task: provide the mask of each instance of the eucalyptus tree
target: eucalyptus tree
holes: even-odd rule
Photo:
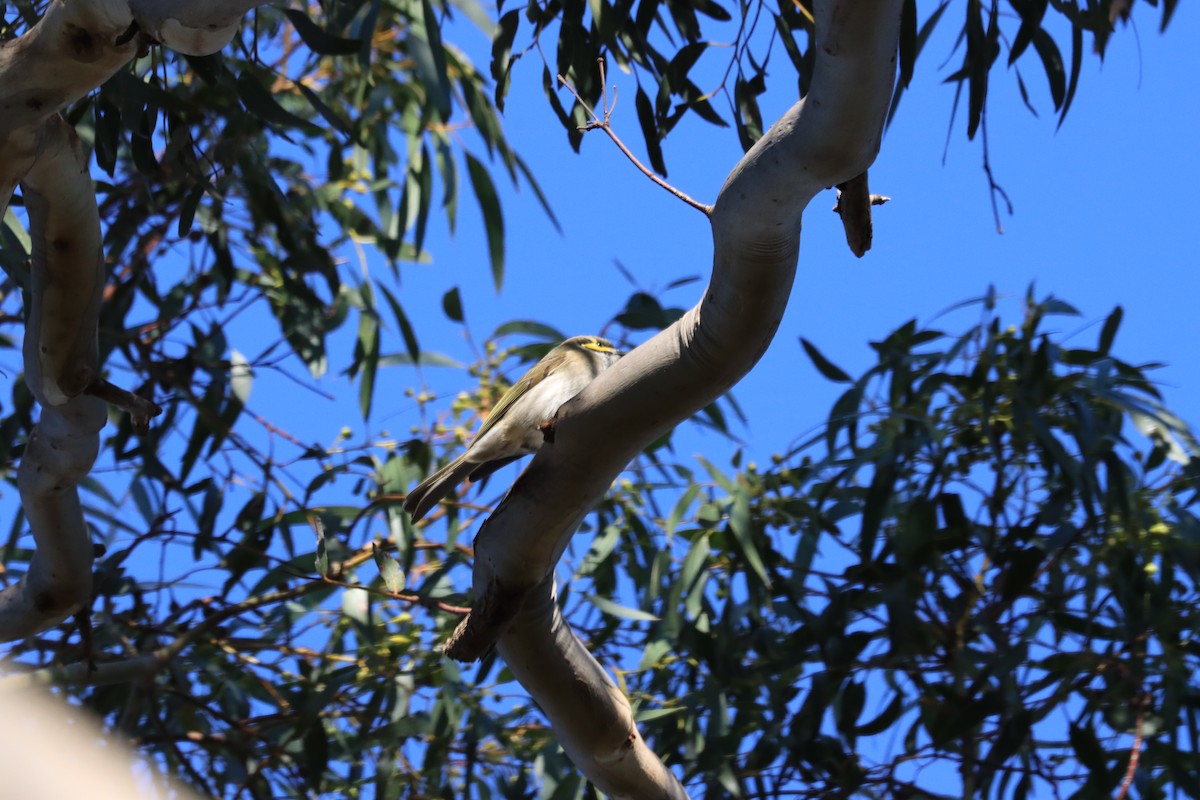
[[[679,470],[607,491],[632,458],[650,459],[675,425],[721,398],[757,360],[777,329],[797,266],[801,214],[818,191],[837,184],[850,248],[870,247],[868,170],[931,29],[948,21],[949,2],[920,17],[914,2],[779,4],[551,2],[489,14],[470,0],[331,1],[281,10],[256,3],[56,0],[17,4],[0,56],[5,199],[18,185],[26,216],[8,213],[2,253],[9,324],[23,324],[23,375],[0,427],[21,500],[5,555],[12,582],[0,596],[0,631],[37,679],[58,680],[163,764],[211,796],[579,795],[586,780],[610,797],[686,796],[685,785],[716,795],[937,794],[921,777],[928,764],[952,764],[961,794],[1023,795],[1050,787],[1126,792],[1137,774],[1143,796],[1195,790],[1194,656],[1187,640],[1195,582],[1193,438],[1162,406],[1142,371],[1111,356],[1117,313],[1092,351],[1052,343],[1039,326],[1065,303],[1030,296],[1023,320],[1009,332],[984,299],[986,322],[957,337],[907,326],[877,345],[881,364],[856,381],[807,346],[822,373],[849,386],[814,451],[783,454],[773,469]],[[438,363],[408,315],[397,281],[423,251],[434,202],[454,225],[463,173],[486,222],[493,281],[504,281],[504,226],[494,172],[537,189],[533,172],[505,140],[499,117],[518,60],[557,42],[541,68],[548,99],[576,147],[583,128],[605,128],[603,62],[639,76],[635,105],[652,169],[666,172],[661,140],[686,116],[722,120],[691,72],[707,50],[700,20],[735,26],[730,116],[745,151],[711,207],[692,201],[714,230],[713,275],[694,309],[651,315],[660,330],[558,412],[545,445],[468,546],[459,538],[480,516],[464,496],[416,527],[402,510],[404,494],[466,435],[452,420],[413,440],[323,444],[283,429],[249,402],[255,376],[277,371],[310,386],[335,365],[357,380],[363,417],[369,416],[381,366]],[[988,85],[1000,56],[1036,58],[1061,116],[1072,106],[1088,33],[1100,53],[1128,5],[1013,3],[1011,20],[996,4],[963,4],[961,66],[951,77],[965,91],[969,137],[985,127]],[[757,110],[771,53],[782,52],[804,98],[768,128]],[[576,581],[591,588],[584,611],[556,593],[554,569],[580,524],[598,531]],[[481,386],[454,410],[466,420],[494,403],[506,353],[486,349],[477,367]],[[467,24],[484,28],[494,41],[487,76],[449,38]],[[811,567],[818,541],[831,540],[858,560],[838,576]],[[249,358],[230,341],[233,323],[254,314],[262,338]],[[342,257],[368,245],[384,256],[389,274],[363,274]],[[1067,22],[1070,59],[1048,31],[1055,14]],[[1151,433],[1146,453],[1123,433],[1127,419]],[[537,703],[539,715],[504,687],[514,676]],[[455,131],[470,125],[487,154],[470,152]],[[981,474],[992,482],[981,503],[963,504]],[[859,743],[904,732],[901,751]],[[517,321],[501,330],[556,335],[544,325]],[[1045,719],[1069,715],[1065,741]],[[567,624],[563,609],[587,626],[583,640]],[[623,667],[614,683],[594,655]],[[613,601],[620,589],[636,596],[637,610]],[[447,315],[462,318],[454,295],[442,299]],[[868,698],[884,710],[862,723]],[[453,659],[483,662],[470,676]]]

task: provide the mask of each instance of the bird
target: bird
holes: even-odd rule
[[[468,478],[478,479],[522,456],[536,452],[546,438],[545,423],[552,419],[560,406],[575,396],[602,371],[617,361],[623,354],[609,340],[596,336],[575,336],[560,343],[529,369],[502,397],[481,426],[465,452],[416,486],[407,496],[404,506],[415,524],[459,484]]]

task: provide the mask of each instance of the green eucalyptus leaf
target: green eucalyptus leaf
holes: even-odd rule
[[[487,239],[493,282],[498,292],[503,282],[505,246],[504,239],[504,219],[498,195],[485,167],[469,153],[465,153],[468,169],[468,174],[483,216]]]
[[[613,616],[634,621],[657,621],[658,617],[644,611],[619,604],[607,598],[596,595],[587,595],[587,600],[603,613]]]
[[[282,10],[294,27],[298,35],[313,52],[325,55],[354,55],[362,49],[362,42],[356,39],[346,39],[329,33],[318,25],[299,9],[288,8]]]

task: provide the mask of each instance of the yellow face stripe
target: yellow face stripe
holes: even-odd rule
[[[607,343],[597,339],[590,339],[581,345],[587,349],[603,353],[614,353],[618,352],[615,347]]]

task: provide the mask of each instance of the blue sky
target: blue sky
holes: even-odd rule
[[[1015,321],[1028,284],[1072,302],[1085,317],[1058,323],[1079,344],[1094,343],[1100,323],[1118,303],[1126,310],[1115,353],[1129,362],[1162,361],[1170,365],[1156,373],[1171,405],[1192,423],[1200,419],[1200,350],[1196,343],[1200,264],[1194,250],[1192,196],[1200,180],[1194,133],[1200,126],[1200,98],[1191,82],[1200,71],[1200,13],[1181,3],[1166,34],[1157,33],[1158,11],[1143,4],[1135,7],[1136,26],[1117,31],[1104,62],[1087,52],[1079,91],[1064,125],[1058,131],[1045,80],[1031,50],[1019,63],[1040,119],[1023,107],[1012,71],[1000,64],[993,70],[988,115],[992,170],[1015,207],[996,232],[979,143],[967,141],[961,112],[946,144],[955,87],[941,83],[953,40],[944,34],[931,39],[871,173],[871,189],[895,198],[875,214],[875,248],[859,261],[848,251],[828,193],[814,200],[806,213],[799,271],[787,315],[767,356],[734,391],[751,420],[744,437],[752,457],[762,459],[823,420],[838,391],[815,372],[797,344],[802,335],[853,375],[872,363],[868,344],[914,316],[926,323],[940,310],[994,286],[1010,300],[1001,308]],[[500,294],[492,286],[479,212],[464,195],[454,238],[434,218],[428,243],[435,263],[403,268],[401,296],[425,347],[466,359],[470,351],[458,328],[441,314],[440,297],[451,286],[461,286],[468,323],[476,340],[514,317],[546,321],[570,334],[598,331],[634,289],[613,265],[617,259],[651,291],[690,274],[707,278],[711,263],[711,236],[705,218],[641,177],[601,132],[589,133],[576,156],[541,93],[540,64],[532,53],[516,65],[504,122],[510,140],[536,173],[564,229],[556,232],[530,192],[501,187],[508,230],[507,278]],[[741,153],[734,132],[690,118],[663,143],[672,184],[709,203]],[[636,153],[643,154],[630,77],[613,70],[608,78],[621,95],[612,124]],[[373,422],[402,437],[418,419],[412,403],[381,401]],[[795,102],[793,79],[781,60],[769,93],[762,98],[764,120]],[[426,370],[424,377],[440,392],[471,385],[471,378],[458,371]],[[412,369],[397,368],[380,375],[383,399],[414,383]],[[663,300],[685,308],[699,298],[702,282],[670,291]],[[483,59],[484,38],[467,30],[455,42]],[[950,331],[962,330],[976,318],[972,313],[938,323]],[[384,350],[402,349],[394,336]]]
[[[1040,119],[1023,108],[1011,71],[997,65],[988,104],[992,170],[1016,207],[996,233],[979,142],[967,142],[961,113],[946,145],[954,87],[941,84],[953,39],[944,34],[931,41],[870,176],[873,190],[895,198],[875,214],[875,247],[860,261],[847,250],[830,193],[816,198],[806,215],[800,266],[790,305],[773,347],[735,392],[750,421],[740,433],[752,459],[763,460],[822,423],[840,389],[819,377],[797,343],[804,336],[851,374],[865,370],[874,355],[867,345],[914,316],[925,323],[941,310],[994,286],[1009,299],[1003,309],[1014,322],[1028,284],[1072,302],[1085,317],[1057,322],[1081,344],[1094,343],[1101,322],[1116,304],[1126,310],[1115,353],[1129,362],[1162,361],[1170,365],[1157,373],[1170,406],[1191,422],[1200,422],[1200,349],[1196,344],[1200,262],[1195,252],[1193,196],[1200,184],[1200,160],[1194,143],[1200,124],[1200,96],[1193,83],[1200,70],[1200,14],[1194,4],[1182,3],[1167,34],[1157,33],[1158,10],[1141,3],[1134,8],[1138,27],[1119,30],[1103,64],[1089,53],[1071,113],[1058,131],[1043,78],[1029,53],[1022,64]],[[536,173],[564,229],[557,233],[529,190],[514,192],[500,182],[507,225],[507,279],[500,294],[493,289],[480,217],[469,196],[462,199],[456,236],[434,214],[427,244],[433,264],[403,266],[400,296],[424,347],[470,361],[470,346],[441,310],[441,296],[450,287],[460,286],[472,333],[477,342],[508,319],[538,319],[572,334],[595,332],[618,311],[634,288],[613,264],[617,260],[652,292],[688,275],[706,279],[711,265],[711,236],[705,218],[645,180],[601,133],[589,134],[577,156],[542,95],[539,64],[532,55],[517,65],[504,123],[511,142]],[[257,373],[250,406],[305,441],[332,442],[344,425],[360,440],[387,429],[399,439],[422,420],[404,390],[428,381],[449,406],[454,392],[475,385],[465,371],[395,367],[380,372],[373,418],[364,426],[357,410],[357,389],[334,371],[320,382],[328,400],[266,370]],[[672,183],[710,203],[741,154],[734,132],[689,119],[663,144]],[[636,153],[643,154],[630,77],[613,72],[621,97],[612,123]],[[770,119],[795,101],[794,82],[780,61],[762,111]],[[232,344],[249,355],[264,345],[263,320],[246,317],[231,330]],[[465,29],[453,37],[482,66],[489,48],[482,35]],[[723,445],[701,431],[679,438],[679,457]],[[664,295],[668,304],[689,307],[701,294],[703,283],[693,283]],[[959,331],[975,319],[972,312],[940,323]],[[394,328],[386,334],[385,353],[404,349]],[[387,273],[381,258],[368,252],[366,261],[381,276]],[[349,352],[344,338],[330,350]]]

